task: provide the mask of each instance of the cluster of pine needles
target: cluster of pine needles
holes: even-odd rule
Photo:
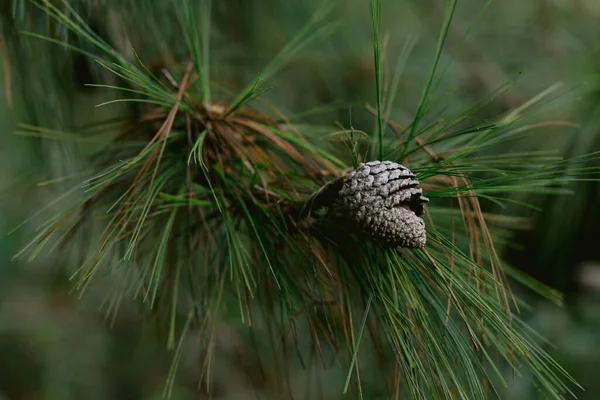
[[[582,165],[595,154],[567,161],[546,152],[496,154],[493,149],[526,136],[541,126],[526,115],[529,108],[554,101],[551,90],[492,122],[472,123],[473,115],[513,85],[513,81],[453,118],[432,121],[437,106],[435,90],[444,73],[439,73],[440,54],[458,2],[449,0],[433,66],[414,119],[406,127],[390,119],[393,99],[402,71],[398,67],[391,79],[381,75],[381,1],[371,0],[377,94],[375,105],[365,107],[377,118],[374,136],[343,126],[324,137],[322,127],[297,126],[263,97],[262,83],[311,40],[332,31],[327,21],[332,5],[319,9],[306,25],[247,88],[237,91],[209,76],[211,1],[184,1],[177,13],[192,61],[153,71],[137,58],[128,61],[94,32],[68,3],[43,0],[38,4],[53,21],[92,49],[77,48],[59,39],[34,33],[28,34],[85,54],[115,76],[121,85],[93,85],[129,94],[111,102],[134,102],[138,111],[135,120],[110,121],[95,128],[118,127],[121,132],[92,156],[90,177],[69,189],[64,198],[78,194],[79,199],[39,228],[34,239],[17,255],[35,258],[45,247],[65,254],[70,246],[84,249],[73,277],[80,292],[102,279],[115,279],[107,300],[109,315],[114,318],[123,299],[134,297],[168,326],[166,346],[174,351],[173,376],[182,354],[185,337],[195,335],[202,350],[202,385],[211,391],[218,324],[235,315],[250,328],[259,320],[267,329],[276,364],[285,372],[290,357],[297,357],[306,369],[316,360],[326,368],[344,368],[348,375],[343,392],[367,393],[360,376],[379,373],[378,390],[390,396],[408,395],[412,398],[487,398],[499,384],[506,386],[504,367],[531,374],[540,390],[555,398],[562,398],[576,382],[539,346],[539,339],[518,316],[523,303],[510,291],[509,277],[558,300],[552,292],[503,264],[498,247],[510,229],[524,223],[518,218],[484,212],[485,203],[505,206],[516,202],[513,193],[561,193],[563,184],[596,172]],[[373,159],[398,161],[414,171],[431,203],[426,207],[427,247],[417,250],[384,247],[338,227],[321,214],[305,219],[301,213],[311,193],[359,164]],[[20,134],[64,139],[63,134],[44,128],[23,125]],[[273,386],[292,385],[287,371],[274,378]],[[288,351],[309,340],[311,353]],[[369,369],[367,351],[376,358],[377,369]],[[169,396],[174,380],[171,375],[164,395]]]

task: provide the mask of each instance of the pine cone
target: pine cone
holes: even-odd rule
[[[424,222],[420,217],[423,213],[423,203],[430,201],[421,195],[423,190],[415,187],[420,183],[409,169],[399,164],[389,161],[373,161],[366,163],[361,163],[357,169],[344,177],[342,187],[338,194],[339,198],[338,204],[344,217],[356,224],[359,230],[381,243],[408,248],[421,248],[425,246],[426,240],[426,234]]]

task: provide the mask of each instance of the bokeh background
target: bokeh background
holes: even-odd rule
[[[102,301],[108,287],[94,287],[81,299],[69,284],[69,266],[55,264],[49,256],[30,263],[10,260],[42,220],[32,219],[14,234],[7,233],[61,194],[42,182],[85,169],[83,156],[96,148],[93,140],[79,139],[66,142],[22,136],[19,123],[72,132],[104,119],[127,115],[132,110],[121,104],[98,108],[94,105],[116,98],[116,93],[83,85],[87,83],[110,83],[110,77],[95,64],[60,47],[21,34],[21,30],[59,34],[40,10],[23,0],[1,0],[0,5],[0,234],[0,399],[160,399],[173,354],[166,351],[151,318],[142,316],[135,303],[125,303],[115,320],[107,320]],[[526,144],[537,149],[558,149],[565,157],[600,150],[600,43],[599,38],[600,2],[596,0],[506,0],[491,2],[480,15],[485,0],[460,0],[442,62],[454,59],[441,85],[449,113],[469,106],[517,76],[516,86],[479,113],[481,118],[506,112],[549,88],[561,84],[562,106],[538,111],[542,119],[571,121],[575,126]],[[534,222],[516,233],[504,256],[514,265],[566,294],[563,308],[524,293],[531,307],[523,317],[553,344],[547,349],[586,389],[575,393],[582,399],[600,399],[600,249],[598,238],[600,191],[597,182],[574,183],[572,196],[529,199],[545,211],[525,214]],[[267,85],[273,88],[265,97],[289,115],[304,113],[306,121],[334,126],[335,121],[347,123],[351,105],[354,127],[370,129],[372,120],[362,106],[375,100],[371,29],[367,0],[346,0],[337,4],[331,19],[340,22],[333,33],[306,48]],[[244,87],[295,33],[318,6],[318,1],[256,0],[226,0],[213,4],[212,73],[220,80]],[[144,61],[158,68],[165,63],[185,61],[187,51],[174,17],[175,0],[88,1],[74,2],[92,28],[130,58],[134,47]],[[384,25],[390,69],[407,43],[413,46],[397,96],[393,119],[407,122],[416,108],[433,57],[444,10],[443,0],[384,1]],[[256,368],[232,335],[225,343],[216,377],[219,399],[258,398],[250,388],[259,379],[250,377]],[[191,399],[208,398],[197,391],[198,369],[193,362],[181,364],[172,398]],[[525,378],[512,381],[505,398],[532,399],[540,396]],[[328,398],[337,398],[345,376],[333,376]]]

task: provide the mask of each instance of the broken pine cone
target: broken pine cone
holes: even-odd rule
[[[419,217],[423,214],[423,204],[429,201],[422,194],[422,189],[415,187],[420,183],[409,169],[397,163],[389,161],[373,161],[360,164],[358,168],[343,178],[342,187],[337,196],[336,208],[341,212],[344,218],[355,224],[360,232],[383,244],[408,248],[421,248],[425,246],[426,240],[425,222]]]

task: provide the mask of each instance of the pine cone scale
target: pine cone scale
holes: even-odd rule
[[[399,164],[389,161],[373,161],[366,163],[360,164],[358,168],[345,177],[339,195],[340,208],[347,219],[355,223],[360,231],[377,241],[390,245],[411,248],[422,248],[426,242],[426,235],[424,221],[419,217],[423,212],[423,204],[429,200],[422,195],[422,189],[417,188],[419,182],[409,169]]]

